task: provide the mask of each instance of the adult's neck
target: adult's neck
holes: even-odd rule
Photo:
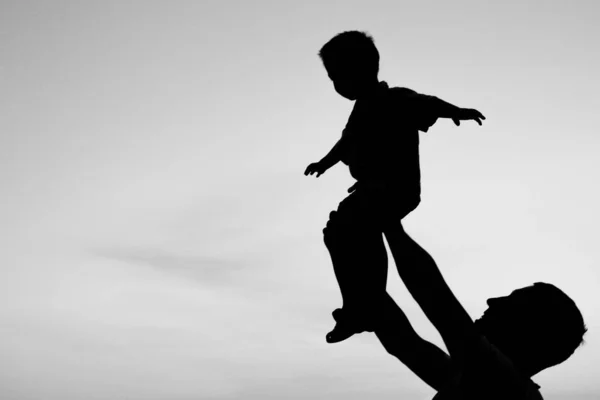
[[[531,378],[533,376],[545,369],[545,367],[541,367],[534,362],[531,354],[528,354],[527,350],[523,349],[516,354],[504,353],[512,362],[514,367],[524,375]]]

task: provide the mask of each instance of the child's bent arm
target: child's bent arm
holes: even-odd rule
[[[319,161],[315,163],[310,164],[306,169],[304,173],[306,175],[311,175],[316,173],[318,177],[323,174],[329,169],[338,163],[342,159],[343,153],[343,148],[347,140],[343,136],[333,147],[326,156]]]
[[[322,158],[319,162],[325,170],[330,168],[337,164],[341,160],[342,154],[342,148],[345,142],[344,138],[340,138],[326,156]]]

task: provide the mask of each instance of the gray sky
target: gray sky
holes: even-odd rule
[[[324,335],[334,326],[329,312],[341,302],[320,230],[352,181],[346,169],[339,165],[318,179],[302,176],[306,165],[321,158],[338,139],[353,104],[336,94],[316,55],[320,47],[336,33],[354,28],[372,33],[382,56],[380,78],[466,107],[477,108],[488,118],[483,125],[440,122],[421,138],[423,202],[405,221],[406,229],[434,256],[451,287],[474,318],[484,312],[486,299],[538,281],[554,282],[577,302],[588,324],[587,344],[565,363],[534,377],[548,400],[597,398],[600,394],[597,372],[600,368],[599,248],[597,244],[600,196],[599,79],[599,6],[594,1],[419,2],[283,1],[109,2],[0,2],[0,236],[4,244],[0,257],[0,387],[2,399],[296,399],[431,398],[434,392],[384,351],[372,335],[363,335],[334,346],[325,344]],[[389,288],[420,334],[441,346],[440,338],[403,287],[391,265]]]

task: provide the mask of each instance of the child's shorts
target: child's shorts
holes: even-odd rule
[[[339,203],[337,211],[330,212],[329,220],[324,231],[333,227],[346,230],[345,228],[365,230],[375,230],[381,232],[385,230],[386,225],[398,223],[418,206],[420,202],[420,197],[418,193],[410,196],[387,185],[359,184],[354,192]]]

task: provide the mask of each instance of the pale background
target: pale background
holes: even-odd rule
[[[337,140],[353,104],[335,93],[316,53],[336,33],[357,28],[372,33],[382,56],[380,77],[390,83],[437,96],[460,106],[477,108],[488,118],[482,128],[471,122],[458,128],[444,120],[422,136],[423,203],[405,222],[406,229],[435,257],[445,277],[473,318],[483,313],[486,299],[538,281],[554,282],[580,306],[589,328],[587,343],[567,363],[535,376],[547,400],[595,399],[600,397],[599,227],[600,219],[600,124],[596,118],[600,105],[599,3],[592,1],[437,1],[335,1],[250,1],[178,2],[0,2],[0,238],[0,397],[5,400],[228,399],[429,399],[435,393],[381,348],[373,335],[362,335],[337,345],[326,345],[324,336],[334,325],[329,313],[341,302],[320,230],[352,181],[346,168],[340,165],[318,179],[303,176],[305,165],[322,157]],[[399,281],[391,265],[389,288],[420,334],[439,345],[443,343]]]

